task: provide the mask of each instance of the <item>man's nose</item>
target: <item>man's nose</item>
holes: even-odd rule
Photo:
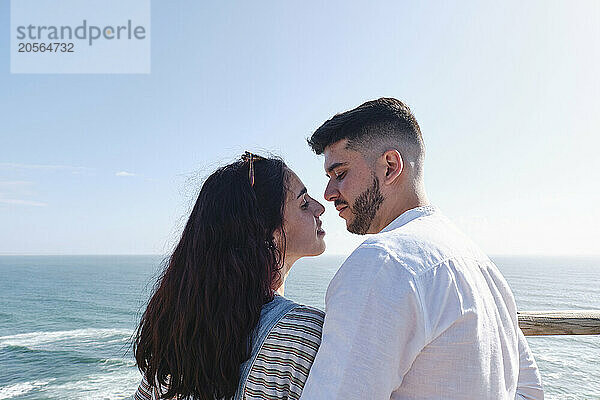
[[[333,181],[329,181],[325,190],[324,195],[325,200],[329,201],[333,201],[338,197],[339,193]]]

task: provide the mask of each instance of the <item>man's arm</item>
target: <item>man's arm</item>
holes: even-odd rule
[[[326,313],[321,344],[302,394],[302,399],[374,399],[389,400],[391,393],[399,387],[405,374],[424,345],[425,331],[422,309],[415,280],[411,274],[379,247],[363,245],[352,254],[339,270],[328,288],[326,302]]]
[[[544,394],[540,374],[537,365],[529,347],[525,337],[520,329],[518,329],[518,345],[520,361],[519,375],[515,400],[544,400]]]

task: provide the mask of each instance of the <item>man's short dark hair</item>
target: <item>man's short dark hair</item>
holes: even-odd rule
[[[344,139],[348,139],[347,147],[367,155],[372,151],[378,151],[382,153],[391,148],[407,152],[417,160],[421,160],[424,152],[424,146],[420,128],[409,107],[401,101],[394,98],[379,98],[379,99],[366,102],[356,108],[336,115],[319,127],[307,141],[309,145],[316,154],[322,154],[326,147]]]

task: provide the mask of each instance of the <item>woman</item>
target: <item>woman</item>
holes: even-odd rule
[[[185,228],[142,318],[136,334],[135,353],[137,364],[144,377],[135,395],[135,399],[181,398],[210,399],[299,398],[320,342],[323,315],[321,311],[294,303],[283,297],[285,280],[293,264],[301,257],[319,255],[325,250],[324,235],[319,217],[325,211],[321,204],[309,196],[300,179],[280,159],[260,157],[247,152],[241,160],[220,168],[205,181]]]

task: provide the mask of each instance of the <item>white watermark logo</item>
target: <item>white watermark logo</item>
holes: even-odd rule
[[[99,2],[92,0],[62,0],[58,3],[45,0],[11,0],[11,73],[150,73],[150,0],[106,0]]]
[[[84,19],[81,25],[74,28],[71,26],[42,26],[29,24],[28,26],[17,26],[17,40],[34,41],[32,40],[44,41],[61,40],[59,41],[86,40],[91,47],[95,40],[102,39],[110,40],[133,39],[142,40],[146,39],[146,28],[143,26],[133,26],[131,20],[128,20],[126,25],[116,25],[116,29],[113,25],[101,27],[93,25],[88,25],[88,21]]]

